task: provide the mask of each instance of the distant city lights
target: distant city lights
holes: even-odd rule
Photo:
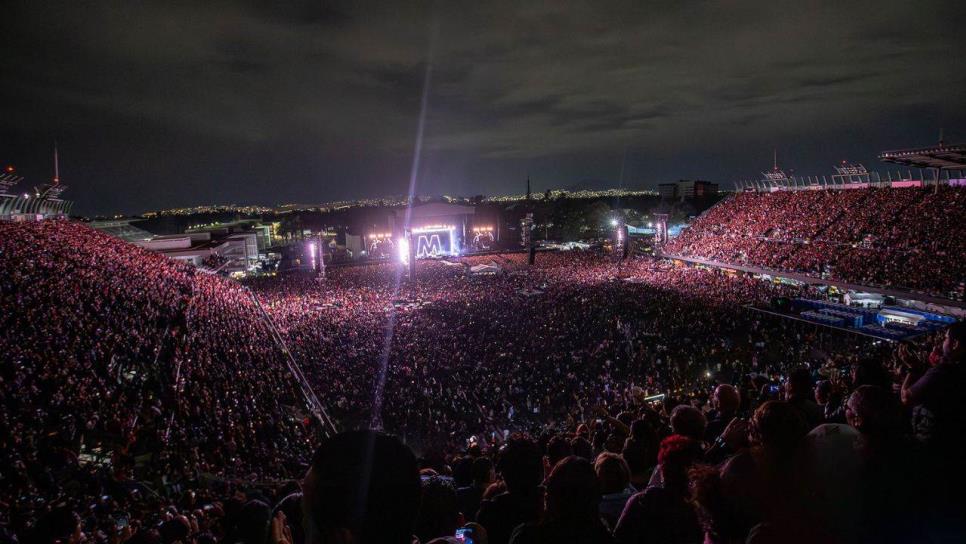
[[[141,214],[145,217],[151,217],[173,215],[188,215],[206,213],[239,213],[249,215],[256,215],[270,213],[288,213],[302,211],[311,211],[326,212],[357,207],[404,206],[410,201],[406,196],[394,196],[392,197],[366,198],[311,204],[283,204],[271,207],[267,206],[225,204],[219,205],[208,205],[152,211]],[[596,191],[588,190],[575,191],[553,190],[549,191],[550,198],[591,199],[602,198],[652,196],[659,196],[658,191],[648,190],[605,189]],[[495,195],[483,198],[483,202],[514,202],[526,200],[527,195]],[[441,200],[452,203],[472,203],[472,199],[468,197],[455,197],[443,195]],[[414,201],[418,203],[432,202],[435,198],[428,196],[415,196]],[[531,200],[542,200],[546,198],[546,193],[535,192],[531,196]]]

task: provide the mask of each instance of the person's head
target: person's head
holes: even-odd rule
[[[616,419],[628,427],[632,424],[635,419],[635,414],[628,411],[624,411],[619,413]],[[627,437],[623,436],[622,439]]]
[[[791,371],[785,386],[786,399],[791,400],[808,399],[812,397],[812,378],[810,373],[807,368],[800,367]]]
[[[729,384],[720,384],[715,388],[713,399],[714,407],[722,414],[726,416],[733,414],[739,409],[741,401],[739,391],[733,386]]]
[[[160,524],[158,530],[161,544],[172,544],[185,542],[191,533],[191,528],[190,523],[185,516],[179,515]],[[256,528],[256,534],[251,536],[252,540],[243,540],[250,535],[245,535],[239,526],[238,536],[240,537],[239,542],[250,542],[254,540],[263,541],[266,533],[267,526]],[[253,528],[250,524],[244,528]]]
[[[623,434],[613,432],[608,434],[603,444],[603,450],[614,453],[618,453],[622,450],[625,437]]]
[[[829,401],[832,390],[831,382],[828,380],[822,380],[817,382],[814,389],[814,398],[816,403],[820,405],[826,405]]]
[[[649,452],[646,446],[633,438],[628,438],[625,442],[621,455],[628,467],[632,478],[636,483],[647,476],[652,465]]]
[[[943,344],[943,356],[946,361],[955,362],[959,362],[966,358],[966,321],[962,321],[954,324],[947,328]]]
[[[303,520],[304,514],[302,506],[302,491],[296,491],[283,498],[275,507],[275,512],[282,512],[286,519],[294,540],[294,544],[298,544],[305,541],[304,534],[304,525]],[[220,508],[216,505],[212,508],[211,513],[217,518]]]
[[[671,413],[670,422],[673,434],[682,435],[695,440],[702,440],[704,435],[707,424],[706,418],[702,412],[693,406],[687,405],[679,405],[673,409]]]
[[[239,517],[237,530],[240,541],[245,544],[261,544],[265,539],[268,533],[269,523],[271,519],[271,509],[265,502],[258,500],[249,500],[243,507]],[[190,525],[187,532],[190,533]],[[182,540],[176,539],[171,541]]]
[[[594,451],[592,443],[586,438],[582,436],[578,436],[571,441],[572,454],[590,461],[594,456]]]
[[[757,498],[754,493],[749,493],[747,482],[754,473],[742,456],[734,456],[719,467],[704,465],[696,465],[689,473],[690,485],[693,491],[692,498],[697,510],[699,520],[708,538],[711,542],[744,542],[751,528],[761,520]]]
[[[620,493],[628,487],[630,480],[630,470],[626,462],[620,455],[610,452],[600,453],[595,462],[594,469],[599,482],[602,494]]]
[[[426,542],[437,537],[454,535],[455,531],[464,521],[459,511],[457,500],[456,489],[448,479],[438,476],[433,476],[422,479],[422,491],[419,509],[415,525],[415,534],[421,541]]]
[[[560,520],[587,520],[597,518],[600,500],[600,489],[597,477],[589,460],[576,456],[570,456],[557,463],[544,483],[546,490],[546,504],[548,517]]]
[[[512,493],[523,492],[537,488],[540,484],[543,474],[542,456],[537,444],[528,437],[521,434],[512,434],[501,449],[497,466],[497,471],[505,482],[507,490]]]
[[[546,448],[546,454],[550,468],[555,466],[557,462],[573,454],[573,449],[569,440],[564,435],[556,434],[548,442]]]
[[[658,455],[659,465],[664,483],[666,488],[681,491],[687,488],[689,470],[699,458],[701,451],[700,442],[682,435],[671,435],[662,440]]]
[[[796,450],[809,430],[804,418],[799,409],[784,401],[768,401],[759,407],[755,412],[751,420],[751,434],[752,442],[767,450],[779,453],[788,453]]]
[[[507,490],[505,481],[501,480],[496,480],[487,487],[484,491],[482,496],[482,500],[490,500],[499,495],[506,492]]]
[[[879,438],[895,436],[900,433],[902,428],[901,409],[893,394],[879,387],[869,385],[865,385],[856,389],[848,399],[845,413],[848,423],[865,436]]]
[[[879,360],[871,358],[863,358],[852,365],[851,371],[852,387],[859,387],[863,385],[872,385],[882,387],[889,387],[891,383],[891,379],[889,374]]]
[[[420,480],[416,458],[410,450],[396,438],[374,431],[346,431],[323,441],[316,452],[310,469],[303,481],[303,507],[305,511],[306,542],[310,544],[352,542],[357,544],[398,543],[409,544],[421,494]]]
[[[469,456],[461,456],[452,460],[452,472],[454,483],[457,487],[464,487],[469,485],[473,482],[472,472],[473,458]]]
[[[496,478],[492,461],[486,457],[479,457],[473,460],[471,469],[472,473],[472,480],[473,484],[484,488],[490,484]]]
[[[630,438],[639,441],[645,442],[654,437],[654,433],[653,429],[645,419],[636,419],[630,425]]]
[[[66,542],[71,539],[79,536],[81,532],[80,518],[73,510],[66,506],[58,506],[41,516],[38,520],[32,537],[34,542],[43,543]]]

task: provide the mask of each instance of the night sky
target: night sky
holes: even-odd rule
[[[521,193],[528,173],[536,189],[617,187],[623,161],[626,187],[644,187],[679,178],[702,178],[729,184],[736,178],[751,178],[770,166],[774,147],[782,165],[804,175],[829,173],[832,164],[845,158],[884,170],[874,157],[883,149],[932,145],[944,127],[947,142],[966,141],[966,39],[961,31],[965,3],[921,1],[829,2],[446,2],[397,1],[381,3],[266,1],[62,2],[27,0],[4,3],[0,11],[0,158],[36,184],[50,178],[53,140],[60,144],[61,174],[78,214],[114,213],[213,203],[310,203],[407,192],[425,76],[430,65],[423,159],[416,188],[419,194]]]

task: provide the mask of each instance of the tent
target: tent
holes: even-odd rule
[[[481,264],[470,267],[470,272],[475,275],[486,274],[496,274],[502,271],[502,269],[498,264],[493,261],[489,261],[491,262],[485,264]]]

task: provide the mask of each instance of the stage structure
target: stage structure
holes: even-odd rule
[[[528,248],[528,264],[532,266],[535,261],[535,242],[533,234],[535,224],[532,212],[527,212],[523,219],[521,219],[521,246]]]
[[[473,221],[475,217],[475,207],[443,203],[429,203],[411,208],[408,225],[404,224],[406,220],[406,209],[397,210],[392,218],[392,234],[390,242],[395,248],[404,243],[409,246],[401,254],[405,253],[408,260],[410,255],[414,259],[437,258],[460,255],[466,245],[471,248],[475,236],[485,228],[493,233],[493,225],[475,225]]]
[[[392,258],[396,253],[395,243],[391,232],[385,232],[383,233],[369,233],[366,245],[368,258],[381,259]]]
[[[54,157],[54,176],[51,182],[37,186],[30,190],[18,194],[16,187],[22,183],[24,178],[16,174],[12,167],[7,167],[0,176],[0,219],[19,220],[35,220],[67,216],[70,212],[73,202],[61,199],[60,196],[68,186],[60,183],[57,155],[55,148]]]
[[[627,258],[629,246],[628,241],[628,226],[622,217],[616,217],[611,220],[611,225],[613,229],[611,239],[612,239],[613,255],[615,260],[619,262]]]
[[[655,224],[655,245],[662,246],[667,243],[668,239],[667,221],[669,216],[670,215],[658,213],[654,214]]]
[[[920,188],[931,186],[938,190],[941,185],[966,186],[966,144],[947,145],[941,139],[938,146],[885,151],[877,156],[883,162],[907,167],[897,172],[887,171],[885,175],[869,170],[861,164],[844,161],[834,166],[834,173],[827,176],[805,176],[789,175],[778,167],[776,160],[771,171],[762,172],[762,178],[755,181],[736,181],[735,191],[765,192],[811,190],[883,188]]]
[[[325,267],[324,256],[326,252],[325,249],[325,242],[322,231],[317,236],[315,244],[317,246],[316,251],[316,255],[314,255],[315,263],[314,268],[318,279],[324,279],[325,275]]]
[[[532,237],[532,232],[535,225],[534,223],[533,214],[528,212],[520,221],[521,235],[520,243],[521,247],[528,247],[531,245]]]
[[[402,265],[409,267],[409,279],[414,281],[416,278],[416,268],[415,264],[416,258],[415,247],[413,243],[413,234],[411,229],[405,229],[403,236],[399,240],[397,245],[399,258]]]
[[[470,247],[476,251],[485,251],[491,249],[494,243],[494,229],[491,227],[473,227],[473,238]]]
[[[937,192],[940,185],[944,183],[951,186],[966,186],[966,144],[946,145],[941,134],[938,146],[931,147],[888,151],[882,152],[879,156],[879,160],[904,166],[930,170],[933,174],[931,182]],[[920,174],[921,184],[931,183]],[[943,173],[945,173],[945,180],[943,180]]]

